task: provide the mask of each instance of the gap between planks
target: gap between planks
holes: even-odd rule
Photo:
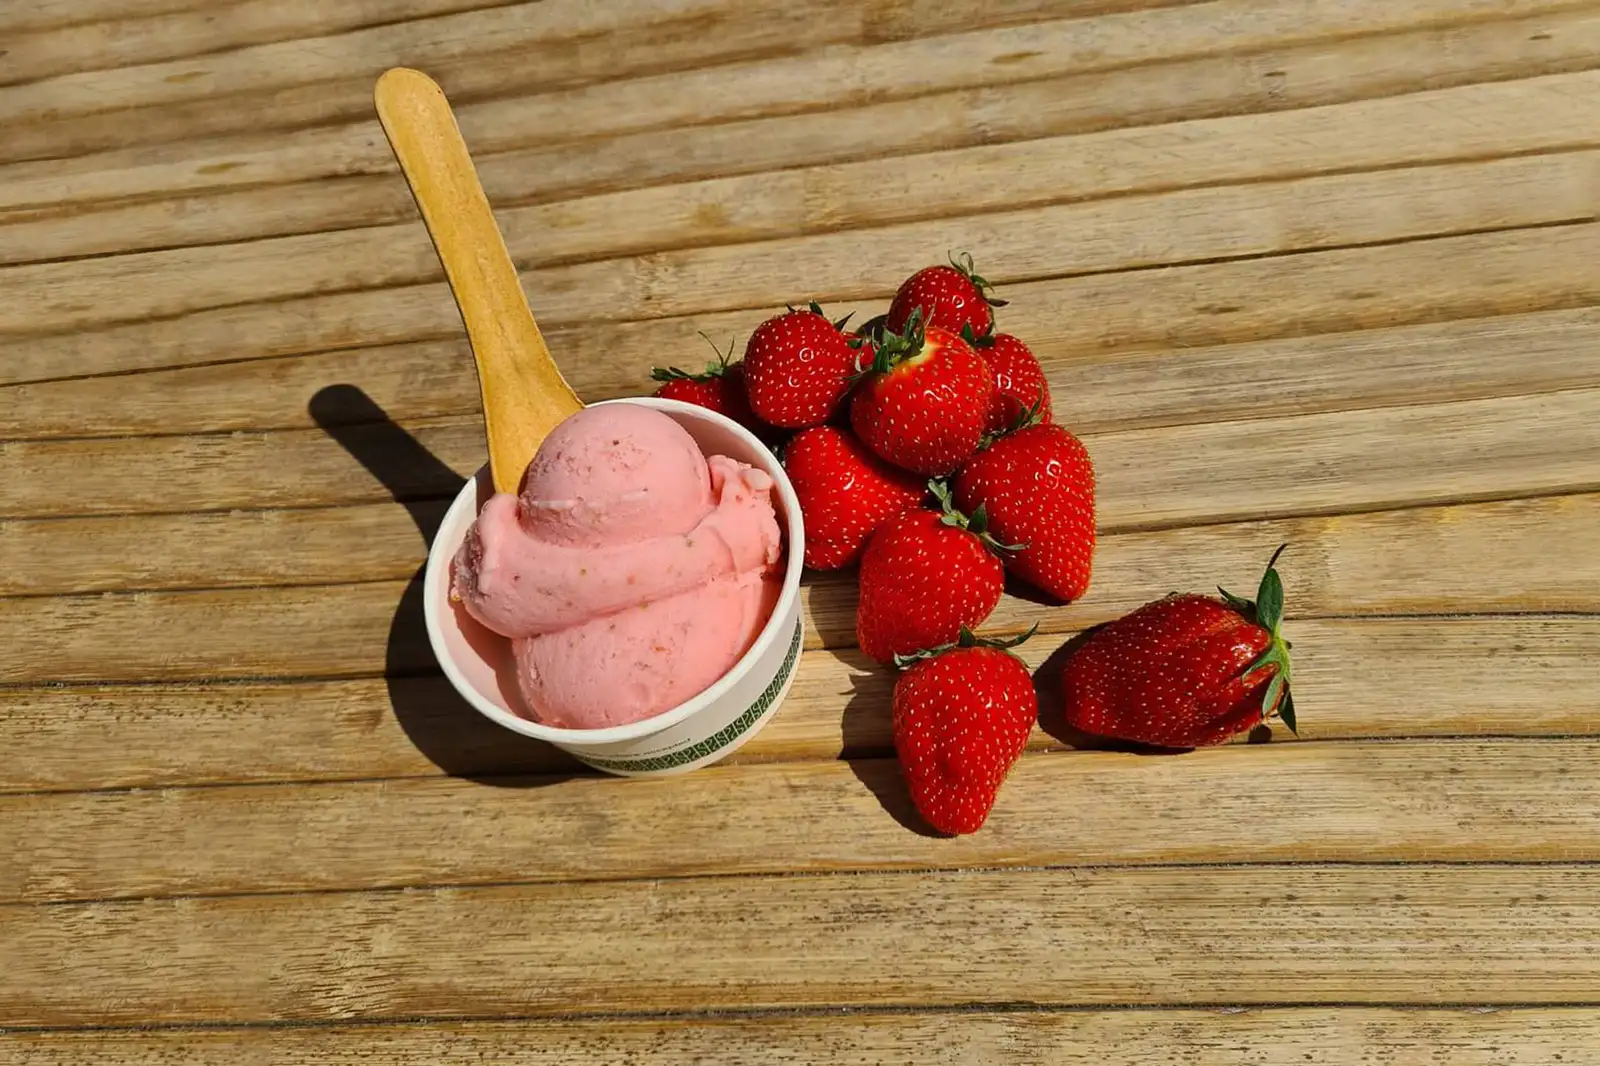
[[[386,1024],[276,1023],[171,1029],[17,1030],[0,1034],[0,1058],[9,1052],[21,1066],[78,1066],[91,1059],[111,1066],[403,1066],[422,1061],[438,1066],[480,1066],[483,1061],[514,1062],[522,1066],[568,1066],[575,1062],[637,1066],[746,1066],[753,1061],[872,1063],[914,1061],[931,1066],[1017,1066],[1046,1062],[1069,1066],[1221,1066],[1247,1054],[1273,1066],[1344,1066],[1365,1058],[1408,1066],[1425,1066],[1447,1050],[1450,1066],[1593,1066],[1599,1059],[1580,1050],[1600,1046],[1600,1011],[1594,1007],[1368,1006],[1097,1009],[1012,1004],[945,1008],[822,1008],[814,1011],[770,1010],[708,1014],[467,1022],[453,1019],[397,1020]]]

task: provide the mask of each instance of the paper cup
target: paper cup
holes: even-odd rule
[[[774,610],[749,651],[724,676],[691,700],[644,721],[600,729],[557,728],[534,721],[524,707],[513,673],[510,641],[486,629],[449,598],[452,560],[481,507],[493,491],[487,465],[465,485],[444,518],[428,557],[424,588],[424,608],[428,637],[447,679],[476,710],[507,729],[547,741],[597,769],[623,776],[650,776],[680,773],[716,762],[748,741],[777,709],[791,687],[800,656],[804,630],[799,595],[804,546],[803,520],[793,487],[775,456],[748,430],[720,414],[690,404],[651,397],[605,402],[642,404],[663,411],[685,427],[706,455],[722,454],[761,469],[772,476],[777,517],[784,531],[785,569],[781,593]]]

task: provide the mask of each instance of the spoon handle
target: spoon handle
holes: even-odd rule
[[[379,77],[374,93],[378,115],[418,206],[442,264],[470,340],[476,363],[486,427],[491,471],[496,492],[516,492],[523,473],[541,441],[557,424],[582,407],[582,402],[562,376],[542,338],[446,97],[434,80],[410,68],[392,68]]]

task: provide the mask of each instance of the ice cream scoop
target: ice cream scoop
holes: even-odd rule
[[[528,469],[519,494],[497,493],[486,502],[454,559],[453,592],[476,621],[512,641],[519,691],[537,720],[568,728],[601,728],[633,722],[666,711],[703,690],[733,666],[751,645],[778,599],[782,537],[772,501],[773,480],[767,473],[724,455],[704,456],[689,432],[660,410],[626,403],[582,409],[547,436]]]

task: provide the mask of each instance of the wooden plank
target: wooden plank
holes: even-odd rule
[[[846,109],[737,121],[539,146],[549,133],[540,116],[512,114],[471,138],[495,203],[532,180],[544,194],[587,192],[810,164],[1252,111],[1289,109],[1470,83],[1590,69],[1600,25],[1582,10],[1460,26],[1427,25],[1409,32],[1268,48],[1243,61],[1227,53],[1022,82],[976,92],[961,90]],[[0,210],[285,182],[392,172],[392,159],[342,128],[301,131],[289,145],[276,133],[194,139],[185,115],[186,141],[158,152],[130,149],[0,168]],[[375,196],[393,182],[355,181],[353,202]],[[908,12],[916,21],[930,14],[924,2]]]
[[[1600,997],[1600,915],[1589,868],[1557,865],[1472,867],[1416,866],[1087,869],[917,875],[876,874],[719,880],[712,888],[697,880],[119,903],[0,910],[0,940],[9,963],[0,974],[0,1021],[10,1026],[529,1015],[867,1004],[1025,1002],[1049,1005],[1383,1003],[1589,1003]],[[120,975],[115,998],[96,982],[106,972]]]
[[[0,516],[36,514],[78,515],[127,512],[166,513],[245,507],[312,506],[346,501],[365,502],[454,496],[463,478],[483,463],[484,448],[481,424],[476,420],[412,426],[400,434],[392,423],[341,428],[341,437],[369,457],[374,446],[411,438],[410,450],[382,467],[394,490],[384,487],[336,441],[320,430],[76,441],[0,443]],[[94,494],[62,493],[62,486],[75,484],[75,471],[98,470]],[[22,477],[23,463],[35,464],[33,474]],[[124,477],[129,479],[119,490],[110,487]]]
[[[588,776],[575,780],[507,779],[494,788],[450,778],[348,784],[252,786],[0,798],[0,845],[12,859],[0,872],[0,904],[429,886],[601,881],[736,874],[1209,863],[1438,861],[1594,861],[1600,858],[1600,786],[1585,769],[1600,759],[1600,740],[1233,745],[1170,758],[1095,752],[1030,754],[1015,766],[982,833],[952,840],[906,831],[918,821],[894,759],[717,768],[683,778],[626,782]],[[803,795],[806,817],[795,819],[791,798]]]
[[[536,120],[548,140],[798,111],[1128,66],[1165,59],[1244,52],[1320,39],[1570,10],[1575,0],[1433,0],[1422,10],[1400,11],[1372,0],[1349,0],[1342,5],[1292,3],[1288,0],[1212,0],[1206,3],[1121,12],[903,41],[850,43],[847,35],[826,51],[792,56],[779,38],[766,46],[776,57],[661,73],[623,69],[637,76],[508,100],[492,98],[461,111],[470,144],[481,130],[488,150],[503,147],[503,122],[513,112],[520,121]],[[262,45],[233,51],[226,65],[178,61],[117,70],[65,75],[0,90],[0,119],[10,126],[13,158],[36,159],[248,129],[241,117],[253,114],[263,130],[324,126],[353,117],[359,82],[351,79],[353,65],[375,74],[411,49],[423,63],[461,61],[485,36],[517,38],[528,21],[580,21],[559,3],[547,11],[470,12],[436,21],[470,25],[469,46],[411,23],[380,27],[328,39]],[[322,106],[303,94],[280,119],[271,107],[185,108],[182,102],[212,95],[263,93],[321,80],[332,81]],[[578,64],[597,74],[606,70],[597,50],[581,48],[582,37],[623,21],[599,16],[570,32],[580,46],[552,56],[555,70]],[[740,35],[713,8],[685,36],[736,41]],[[865,30],[857,5],[845,4],[837,15],[824,6],[815,13],[819,21]],[[109,99],[141,112],[141,122],[117,124],[106,111]],[[604,54],[650,56],[652,41],[646,39]],[[464,88],[493,94],[500,86],[467,74]],[[536,89],[547,82],[524,71],[505,79]],[[802,46],[830,31],[797,29]]]
[[[1099,523],[1108,530],[1231,519],[1274,517],[1591,490],[1599,486],[1591,421],[1600,404],[1600,389],[1574,389],[1544,394],[1090,434],[1084,438],[1096,466]],[[178,437],[0,442],[0,518],[179,512],[433,499],[453,497],[462,477],[482,465],[482,431],[476,419],[399,428],[391,422],[334,428],[351,452],[322,431],[299,430]],[[62,494],[85,469],[98,473],[94,494]],[[1264,455],[1275,457],[1268,470],[1261,470]],[[351,454],[372,461],[371,472]]]
[[[410,505],[376,504],[347,507],[111,517],[0,521],[0,596],[245,586],[348,583],[409,577],[425,559],[427,543],[411,515],[414,511],[429,529],[436,528],[449,504],[443,499]],[[184,552],[150,551],[151,545],[184,544]]]
[[[574,764],[553,749],[493,726],[457,698],[440,676],[297,682],[0,688],[0,734],[11,757],[0,764],[0,791],[62,790],[221,783],[434,776],[442,772],[470,776],[573,772]],[[1592,618],[1293,620],[1297,657],[1296,685],[1305,736],[1320,739],[1455,736],[1478,733],[1508,736],[1593,736],[1600,682],[1591,666],[1600,649],[1600,625]],[[892,749],[887,708],[891,678],[853,650],[809,651],[781,713],[730,760],[734,764],[883,755]],[[1055,650],[1056,641],[1042,636],[1024,647],[1024,657],[1036,668]],[[1034,750],[1060,748],[1063,742],[1038,729],[1029,743]]]
[[[369,676],[383,672],[389,662],[400,672],[432,668],[433,661],[422,626],[393,621],[407,582],[382,582],[350,585],[231,590],[225,593],[133,593],[125,595],[8,600],[0,627],[7,640],[27,638],[0,659],[0,683],[12,684],[43,680],[91,679],[112,669],[120,680],[175,678],[238,678],[292,676]],[[38,640],[43,632],[51,634],[51,655],[41,655]],[[30,628],[47,614],[51,630]]]
[[[1471,86],[1292,112],[1239,116],[682,183],[525,207],[504,206],[528,195],[526,187],[502,191],[500,221],[527,266],[704,244],[766,238],[1029,205],[1265,178],[1276,180],[1342,170],[1501,156],[1560,148],[1592,147],[1600,138],[1599,72]],[[104,211],[49,216],[1,229],[0,263],[181,246],[402,221],[343,235],[336,246],[351,257],[394,253],[424,240],[403,197],[380,195],[346,205],[352,189],[293,185],[252,191],[223,211],[217,203],[176,213],[171,201],[141,202]],[[1393,131],[1425,124],[1431,129],[1428,139],[1396,138]],[[291,243],[277,245],[285,255],[311,259],[317,254]],[[320,204],[338,202],[338,210],[316,214]],[[540,178],[518,171],[522,185]]]
[[[1367,1059],[1404,1066],[1427,1066],[1447,1054],[1451,1066],[1592,1066],[1591,1049],[1600,1044],[1600,1014],[1589,1008],[1405,1009],[1374,1007],[1311,1007],[1234,1009],[943,1011],[745,1017],[410,1023],[399,1025],[0,1033],[0,1053],[25,1066],[77,1066],[86,1061],[129,1066],[392,1066],[422,1062],[445,1066],[473,1066],[486,1060],[529,1066],[564,1066],[579,1061],[607,1066],[695,1063],[705,1066],[742,1066],[753,1061],[829,1061],[854,1064],[914,1061],[932,1066],[1012,1066],[1048,1062],[1071,1066],[1146,1066],[1155,1061],[1186,1066],[1215,1066],[1242,1061],[1338,1066]]]
[[[600,7],[567,0],[527,5],[477,2],[458,12],[441,11],[428,18],[426,2],[418,19],[405,9],[354,14],[377,24],[323,32],[285,27],[262,42],[229,48],[211,42],[218,36],[201,22],[196,36],[209,45],[202,53],[164,61],[109,65],[114,56],[94,56],[100,67],[78,68],[23,84],[0,87],[0,117],[10,124],[48,122],[59,130],[74,116],[132,110],[147,112],[163,105],[183,105],[207,98],[234,98],[230,131],[248,128],[251,114],[273,129],[283,124],[237,97],[317,86],[328,101],[322,110],[294,115],[306,126],[353,118],[352,100],[365,89],[370,116],[370,85],[383,70],[398,64],[463,68],[475,57],[506,72],[504,52],[518,50],[540,56],[509,88],[527,91],[593,80],[603,70],[583,45],[615,33],[617,77],[712,61],[718,56],[741,57],[740,9],[724,0],[629,0]],[[833,22],[807,34],[800,19],[789,27],[797,49],[860,34],[861,19],[851,20],[848,6],[798,4],[804,14],[826,15]],[[697,29],[701,48],[674,63],[671,46],[685,38],[684,29]],[[777,23],[784,15],[775,5],[745,5]],[[120,143],[167,139],[155,130]],[[225,62],[204,53],[226,52]],[[198,124],[196,136],[215,131]],[[667,54],[652,57],[651,46]],[[293,14],[275,16],[293,23]],[[635,36],[648,27],[654,34]]]
[[[1191,522],[1369,509],[1419,502],[1592,488],[1597,462],[1588,428],[1596,399],[1583,391],[1416,408],[1359,411],[1340,421],[1322,415],[1159,431],[1132,431],[1089,439],[1100,472],[1102,525],[1110,532]],[[428,663],[419,633],[403,633],[407,611],[396,612],[405,582],[383,581],[354,585],[25,598],[9,601],[0,622],[0,679],[13,682],[279,675],[347,676],[382,669],[385,633],[407,652],[391,662]],[[846,578],[816,584],[806,595],[813,642],[837,646],[853,641],[853,617]],[[992,624],[1015,627],[1036,619],[1060,627],[1095,609],[1093,595],[1067,611],[1008,600]],[[61,633],[54,655],[42,659],[33,652],[33,634]],[[1588,551],[1588,537],[1559,522],[1550,533]],[[1256,536],[1250,547],[1252,564],[1242,583],[1247,587],[1268,541]],[[199,470],[219,479],[231,467],[217,461]],[[98,465],[107,478],[118,473],[109,457]],[[253,632],[267,625],[281,642]],[[1103,572],[1095,588],[1115,587]],[[204,644],[189,639],[195,632],[208,634]],[[1260,455],[1276,459],[1263,471]],[[1178,573],[1181,588],[1195,579]],[[70,483],[70,472],[49,484]]]
[[[0,680],[16,683],[67,680],[339,676],[431,670],[434,662],[421,631],[419,606],[403,580],[350,585],[30,598],[8,601],[0,627],[10,651],[0,656]],[[1588,502],[1501,513],[1476,539],[1459,535],[1470,509],[1437,511],[1412,521],[1377,519],[1356,532],[1344,553],[1328,548],[1329,574],[1351,573],[1351,578],[1331,577],[1319,595],[1313,560],[1352,518],[1327,519],[1331,532],[1312,535],[1287,572],[1295,593],[1290,609],[1302,614],[1525,610],[1596,610],[1588,585],[1572,581],[1571,561],[1589,551],[1594,503]],[[1283,526],[1210,527],[1177,535],[1107,539],[1091,595],[1068,608],[1054,608],[1007,596],[988,623],[991,630],[1014,631],[1036,622],[1048,632],[1069,632],[1100,622],[1175,588],[1209,588],[1212,581],[1248,588],[1258,573],[1262,553],[1289,531]],[[804,592],[809,647],[848,647],[854,643],[854,592],[847,576],[813,582]],[[1500,572],[1528,579],[1479,589],[1481,559],[1495,557]],[[34,654],[33,633],[61,633],[51,658]],[[1362,562],[1359,551],[1387,544],[1391,534],[1407,545]]]
[[[1600,691],[1586,657],[1594,655],[1600,631],[1592,618],[1295,619],[1290,627],[1295,644],[1295,683],[1303,738],[1407,737],[1484,734],[1517,735],[1579,735],[1593,732],[1592,711]],[[854,650],[810,652],[791,699],[754,742],[746,758],[797,758],[801,751],[852,754],[888,751],[892,740],[887,710],[892,678]],[[1054,640],[1037,638],[1024,647],[1023,657],[1036,670],[1046,667],[1040,684],[1046,726],[1053,715],[1051,673],[1057,664],[1045,665],[1058,646]],[[1038,729],[1030,742],[1034,748],[1059,747],[1063,742]],[[1280,725],[1273,737],[1289,739]]]
[[[388,66],[399,62],[426,68],[459,103],[526,95],[596,83],[799,53],[839,44],[877,43],[1002,26],[1060,13],[1079,18],[1171,3],[1167,0],[1092,0],[1051,12],[1060,0],[1010,0],[1003,4],[948,3],[865,7],[840,0],[756,4],[723,2],[608,4],[600,19],[583,3],[543,1],[536,10],[499,0],[462,1],[466,14],[410,21],[403,9],[355,27],[327,26],[327,32],[284,33],[227,52],[227,62],[217,62],[215,43],[196,56],[132,67],[95,54],[93,74],[67,59],[86,42],[54,35],[45,42],[62,75],[36,87],[45,99],[69,101],[51,121],[25,124],[13,140],[13,158],[42,158],[165,141],[181,152],[185,143],[203,137],[265,131],[295,132],[367,120],[373,80]],[[146,51],[178,51],[191,23],[179,19],[177,26],[99,25],[89,39],[111,37],[119,54],[142,45]],[[127,107],[139,108],[140,123],[118,122]]]
[[[1192,347],[1600,303],[1600,283],[1589,269],[1600,226],[1579,224],[1510,232],[1477,234],[1219,263],[1207,263],[1007,285],[1007,322],[1048,358],[1074,357],[1111,350]],[[308,299],[293,318],[272,305],[247,305],[188,316],[178,322],[139,323],[85,334],[61,335],[0,347],[0,385],[121,371],[266,358],[331,347],[357,349],[425,337],[441,341],[386,353],[390,364],[417,367],[425,375],[445,373],[444,364],[466,358],[458,315],[442,291],[419,301],[416,290],[396,305],[385,293],[356,293]],[[699,333],[741,339],[776,308],[757,309],[621,323],[588,323],[553,329],[546,334],[566,373],[584,395],[625,395],[640,388],[642,368],[705,350]],[[878,301],[830,303],[830,311],[875,315],[885,306]]]
[[[350,0],[334,5],[257,0],[229,4],[225,17],[220,18],[204,4],[187,10],[128,11],[116,10],[86,19],[80,12],[68,26],[36,26],[8,39],[8,57],[0,77],[0,84],[9,84],[69,73],[111,69],[240,48],[272,41],[313,38],[387,22],[420,19],[497,5],[504,0]],[[8,17],[0,19],[0,28],[13,35],[17,28]],[[35,5],[16,3],[7,8],[24,8]],[[171,5],[163,0],[157,6],[163,9]]]
[[[183,10],[187,4],[193,4],[197,0],[18,0],[0,11],[0,30],[7,32],[56,28],[74,25],[81,22],[154,16]]]
[[[0,792],[212,783],[337,780],[435,776],[443,772],[468,776],[577,772],[582,768],[555,748],[496,727],[461,700],[441,675],[323,681],[118,686],[78,686],[33,690],[0,688],[0,705],[8,714],[2,733],[13,748],[0,778]],[[268,736],[272,743],[253,743],[248,758],[239,757],[241,741]]]
[[[1566,560],[1585,556],[1589,524],[1600,519],[1595,496],[1573,496],[1345,517],[1221,525],[1144,534],[1105,532],[1097,550],[1094,592],[1087,602],[1103,603],[1102,589],[1127,589],[1115,602],[1162,590],[1199,565],[1217,568],[1248,587],[1265,545],[1289,541],[1301,548],[1285,565],[1304,590],[1301,606],[1316,611],[1419,610],[1600,609],[1583,584],[1573,584]],[[379,581],[408,577],[424,562],[427,541],[449,502],[442,499],[408,504],[184,514],[17,520],[0,523],[0,595],[49,595]],[[839,586],[849,581],[814,574],[810,581],[811,623],[822,632],[844,631],[852,602]],[[1469,574],[1483,552],[1493,552],[1502,573],[1518,575],[1511,585],[1449,581],[1450,573]],[[1444,560],[1418,600],[1395,600],[1434,560]],[[1311,569],[1316,556],[1335,558],[1362,577],[1350,580]],[[1414,570],[1387,574],[1377,567],[1388,558],[1405,559]],[[183,553],[151,553],[149,544],[187,544]],[[1025,617],[1008,603],[1001,617],[1014,624]]]
[[[1229,186],[906,223],[833,234],[779,238],[524,270],[522,278],[539,315],[555,324],[599,318],[647,318],[783,304],[806,294],[829,300],[888,296],[909,271],[906,249],[959,247],[982,253],[996,282],[1138,268],[1582,220],[1595,218],[1600,151],[1575,151],[1499,160],[1314,177],[1262,185]],[[151,318],[170,318],[218,306],[267,301],[295,310],[299,299],[327,291],[384,289],[389,303],[439,275],[436,254],[418,231],[415,240],[369,249],[347,233],[305,235],[219,248],[197,248],[0,269],[2,306],[28,309],[0,319],[0,332],[21,336]],[[507,243],[519,261],[537,235],[512,232]],[[853,264],[848,279],[836,273],[839,261]]]
[[[1272,515],[1332,513],[1407,505],[1583,490],[1600,486],[1600,441],[1578,444],[1600,403],[1600,391],[1582,389],[1542,395],[1117,432],[1087,437],[1099,486],[1104,486],[1104,522],[1111,527],[1174,525],[1196,520],[1203,509],[1207,519],[1237,519]],[[1546,442],[1558,440],[1571,450],[1559,457],[1549,455]],[[1264,456],[1273,472],[1258,473]]]
[[[1591,342],[1600,311],[1589,308],[1200,347],[1092,354],[1064,350],[1051,323],[1060,316],[1060,297],[1051,282],[1028,286],[1028,296],[1005,315],[1005,328],[1033,341],[1050,382],[1059,420],[1082,433],[1276,414],[1309,413],[1345,408],[1533,393],[1600,384],[1600,364]],[[22,439],[310,427],[333,419],[350,423],[384,417],[403,420],[477,413],[481,402],[471,356],[464,340],[388,346],[107,377],[75,378],[18,386],[0,392],[0,438]],[[574,385],[591,402],[647,392],[651,366],[694,360],[663,342],[652,350],[622,345],[607,361],[566,359]],[[351,386],[327,392],[329,382],[361,382],[359,393]],[[657,332],[675,338],[681,323]],[[96,411],[92,424],[85,424],[84,411]],[[741,334],[725,334],[737,347]]]

